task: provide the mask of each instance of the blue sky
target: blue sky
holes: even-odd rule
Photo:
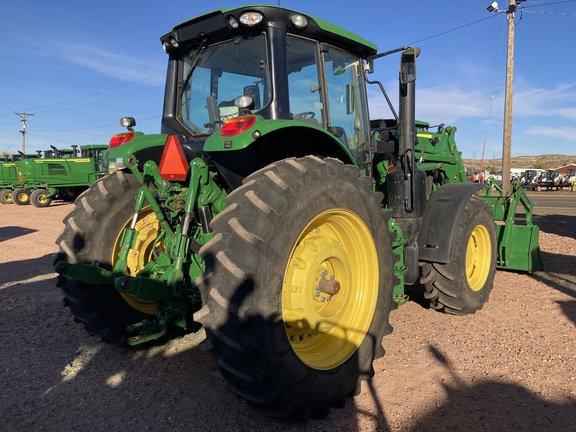
[[[75,144],[107,143],[113,134],[124,131],[117,122],[121,116],[135,116],[138,129],[146,133],[159,133],[163,95],[164,73],[167,58],[159,42],[160,37],[178,23],[213,9],[240,6],[250,1],[197,2],[193,0],[149,1],[102,1],[94,2],[29,0],[25,2],[5,0],[0,5],[0,152],[21,150],[20,118],[12,112],[34,113],[27,123],[26,152],[48,149],[50,145],[63,148]],[[281,5],[328,20],[363,36],[385,51],[407,44],[422,48],[418,66],[416,115],[420,120],[457,126],[457,143],[465,158],[480,158],[486,141],[485,158],[501,157],[505,77],[507,21],[505,13],[489,13],[486,9],[491,0],[306,0],[281,0]],[[576,1],[548,0],[526,0],[516,14],[516,27],[512,155],[576,154],[576,59],[571,52],[576,36]],[[384,83],[393,100],[397,101],[398,54],[376,61],[376,72],[370,77]],[[371,117],[389,117],[384,101],[376,87],[370,87]],[[260,4],[278,5],[278,1],[259,0]],[[500,0],[500,9],[504,9],[508,1]]]

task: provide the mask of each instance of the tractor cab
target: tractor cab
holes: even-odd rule
[[[93,145],[84,145],[80,147],[81,155],[82,158],[89,158],[93,159],[94,163],[94,168],[97,173],[108,173],[108,161],[106,157],[106,153],[108,149],[108,145],[95,144]]]
[[[373,44],[332,24],[281,8],[264,6],[252,6],[230,10],[218,10],[183,23],[161,38],[165,51],[170,55],[162,128],[163,133],[183,135],[185,141],[207,141],[204,147],[222,168],[231,165],[229,157],[216,153],[226,150],[238,150],[231,160],[245,159],[247,168],[244,172],[227,173],[230,183],[235,183],[234,174],[240,177],[286,155],[325,154],[342,159],[362,167],[366,161],[370,127],[367,111],[363,58],[377,52]],[[250,141],[260,141],[257,154],[240,135],[261,120],[278,120],[276,125],[270,123],[250,134]]]

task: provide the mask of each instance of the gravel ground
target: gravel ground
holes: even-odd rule
[[[0,429],[8,431],[270,431],[508,431],[576,431],[576,216],[549,216],[536,218],[542,232],[540,239],[546,271],[530,274],[498,271],[490,300],[482,310],[473,316],[451,317],[428,309],[415,292],[411,301],[390,315],[395,331],[384,339],[387,355],[375,362],[376,377],[363,385],[361,395],[349,400],[344,408],[332,411],[327,419],[294,424],[261,417],[227,391],[224,383],[210,373],[211,357],[197,348],[202,332],[156,347],[127,350],[108,346],[89,336],[62,305],[61,295],[55,284],[52,261],[57,248],[54,241],[62,228],[61,221],[72,205],[55,203],[47,209],[0,205],[0,345]]]

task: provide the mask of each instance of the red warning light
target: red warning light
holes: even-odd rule
[[[228,137],[237,135],[249,129],[253,126],[256,121],[256,117],[248,115],[246,116],[240,116],[231,118],[225,121],[222,127],[220,134],[221,137]]]
[[[114,135],[111,139],[109,143],[109,148],[111,149],[117,147],[130,141],[134,138],[135,134],[134,132],[124,132],[126,133],[121,133]]]
[[[180,142],[176,135],[169,135],[165,146],[159,168],[161,179],[169,181],[184,181],[188,175],[189,166]]]

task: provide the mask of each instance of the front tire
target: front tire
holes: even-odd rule
[[[466,206],[459,228],[452,260],[446,264],[434,263],[423,263],[421,267],[422,274],[420,282],[425,286],[425,297],[430,300],[430,304],[433,309],[456,315],[472,314],[481,309],[486,302],[492,289],[496,266],[497,241],[492,215],[486,204],[479,197],[473,196]]]
[[[305,158],[277,162],[247,177],[243,185],[227,196],[228,208],[213,219],[212,223],[216,236],[199,251],[207,263],[207,272],[199,283],[204,307],[193,316],[206,327],[206,345],[216,357],[219,370],[235,392],[264,414],[276,417],[306,419],[312,416],[325,416],[331,406],[341,406],[346,397],[358,389],[360,380],[373,376],[372,361],[383,354],[382,337],[392,330],[388,322],[394,283],[392,248],[387,215],[380,207],[381,196],[371,192],[371,179],[359,177],[357,168],[333,159]]]
[[[12,202],[18,205],[28,205],[30,202],[30,191],[25,188],[18,188],[13,191],[12,196]]]
[[[64,219],[65,228],[57,240],[60,250],[56,262],[63,261],[74,263],[78,262],[90,264],[95,261],[102,267],[109,270],[113,268],[119,250],[120,238],[123,228],[129,224],[134,211],[134,202],[139,186],[133,175],[120,171],[116,171],[92,184],[88,190],[79,196],[75,203],[75,208]],[[156,312],[155,303],[119,293],[113,285],[102,284],[98,285],[80,282],[61,275],[58,278],[58,286],[63,290],[65,306],[69,307],[76,320],[83,323],[88,332],[101,338],[104,342],[122,346],[127,345],[127,339],[135,334],[127,332],[127,326],[140,322],[144,319],[154,319]],[[135,248],[138,253],[129,262],[129,275],[135,276],[148,260],[150,248],[159,228],[157,219],[150,210],[145,208],[139,215],[137,227],[143,234],[138,237]]]

